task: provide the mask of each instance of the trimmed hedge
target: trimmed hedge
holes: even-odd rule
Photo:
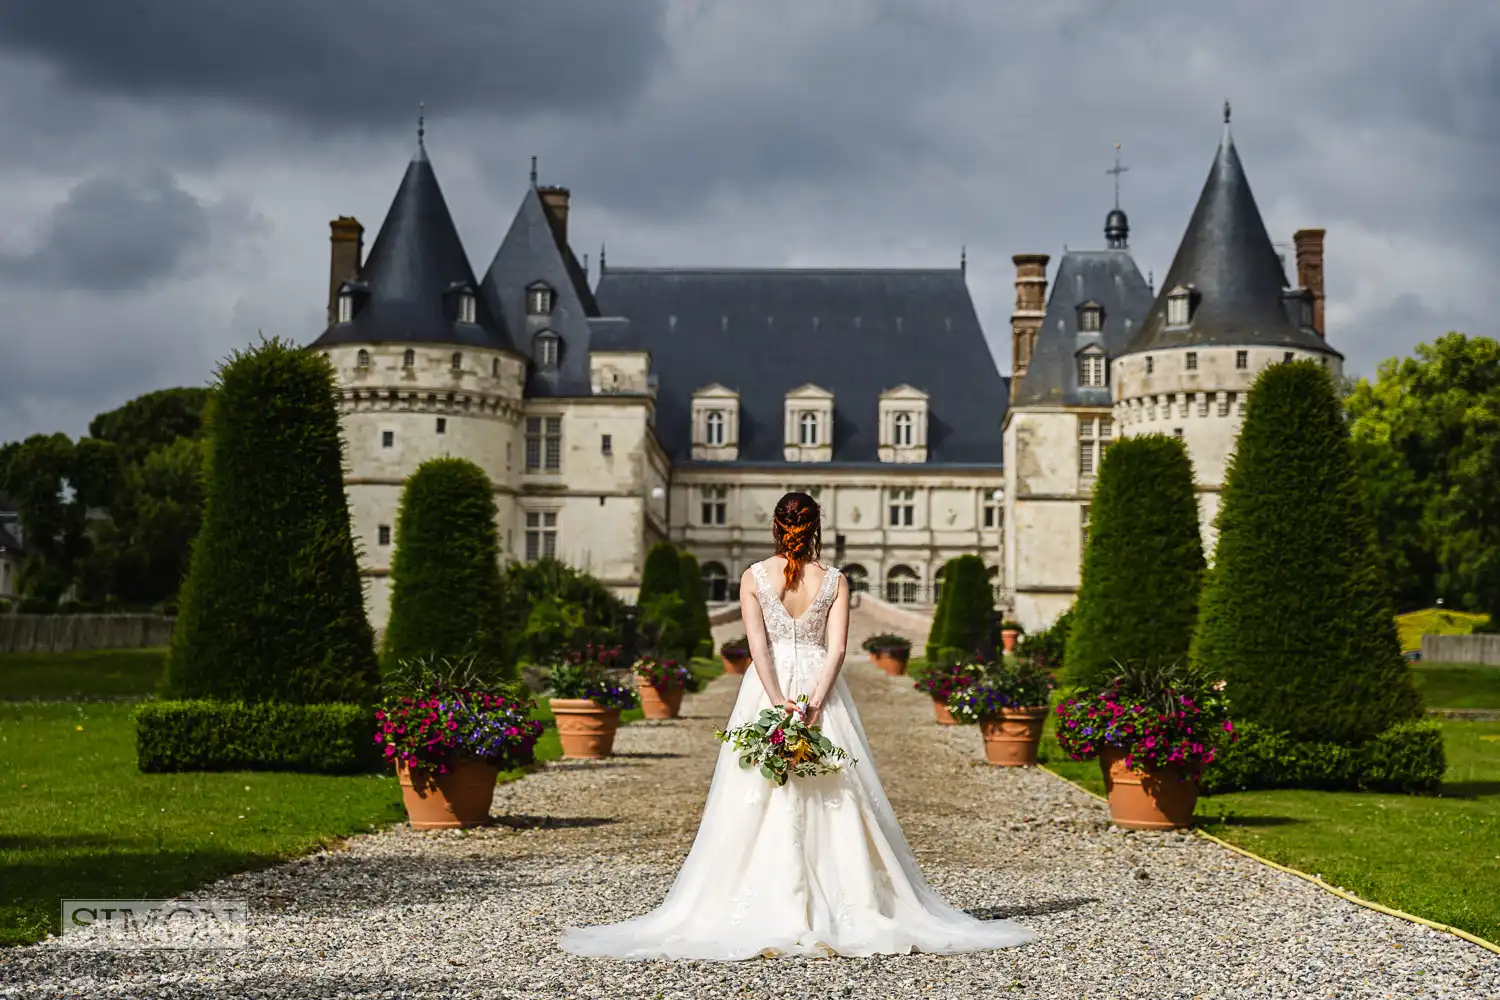
[[[197,771],[268,770],[334,774],[348,774],[378,769],[385,766],[373,741],[374,723],[370,707],[345,703],[311,704],[257,703],[187,700],[142,702],[135,710],[138,767],[146,773]]]
[[[397,520],[389,621],[382,641],[381,664],[388,673],[402,660],[429,657],[456,660],[472,657],[475,668],[488,678],[513,679],[500,612],[503,597],[496,508],[492,484],[480,467],[463,458],[441,457],[423,462],[408,480],[402,493]]]
[[[967,554],[954,558],[944,580],[944,594],[949,605],[943,618],[942,647],[961,650],[966,654],[979,652],[987,656],[992,652],[992,629],[995,606],[994,595],[983,559],[978,555]]]
[[[165,689],[172,697],[313,704],[372,700],[379,678],[372,631],[365,615],[362,586],[343,481],[342,446],[333,371],[326,357],[273,339],[232,357],[220,370],[208,410],[202,527],[193,547],[169,653]]]
[[[952,591],[949,585],[953,577],[955,559],[950,559],[941,570],[943,584],[938,592],[936,604],[932,617],[932,624],[925,646],[924,656],[927,660],[935,662],[943,657],[943,638],[946,633],[946,621],[952,603],[950,597]]]
[[[1240,737],[1215,764],[1206,769],[1203,779],[1203,790],[1211,794],[1245,790],[1292,788],[1327,790],[1362,790],[1406,793],[1434,791],[1440,785],[1447,766],[1441,728],[1437,723],[1425,720],[1400,723],[1362,743],[1347,745],[1322,741],[1302,741],[1268,727],[1250,723],[1236,727]]]
[[[1217,520],[1219,535],[1214,568],[1205,587],[1193,659],[1207,674],[1226,679],[1235,721],[1261,724],[1300,742],[1360,745],[1398,724],[1421,717],[1421,704],[1410,670],[1401,657],[1389,583],[1379,559],[1350,450],[1348,428],[1328,372],[1313,361],[1273,365],[1260,374],[1249,393],[1245,420],[1228,468]]]
[[[1126,438],[1111,445],[1099,470],[1090,510],[1088,546],[1084,557],[1081,585],[1065,647],[1067,682],[1098,689],[1119,673],[1119,666],[1186,663],[1198,613],[1198,602],[1205,568],[1191,460],[1182,441],[1157,434]]]
[[[661,541],[652,546],[648,553],[644,564],[637,602],[639,606],[652,598],[671,593],[681,595],[679,579],[681,567],[677,548],[671,542]]]
[[[705,589],[698,560],[692,553],[682,550],[679,554],[679,591],[682,597],[684,659],[699,655],[712,655],[712,633],[707,606]],[[705,644],[709,649],[704,653]]]

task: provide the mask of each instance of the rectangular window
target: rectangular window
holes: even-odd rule
[[[552,511],[532,511],[526,513],[525,556],[527,561],[536,561],[540,559],[555,559],[557,551],[557,513]]]
[[[382,432],[382,448],[389,448],[393,447],[394,441],[394,431],[387,430]]]
[[[391,543],[391,526],[382,524],[378,526],[378,544],[381,546],[389,546]]]
[[[1183,429],[1179,427],[1173,429],[1174,437],[1181,439],[1183,436]]]
[[[1186,369],[1190,371],[1195,371],[1198,367],[1198,353],[1190,351],[1186,355]]]
[[[446,434],[447,420],[443,417],[438,417],[435,422],[436,424],[436,434]]]
[[[1103,354],[1097,353],[1089,353],[1081,356],[1079,360],[1079,377],[1080,385],[1084,387],[1101,387],[1105,385],[1105,359]]]
[[[1236,353],[1236,369],[1240,370],[1244,370],[1248,368],[1248,350],[1238,350]]]
[[[914,526],[914,512],[915,488],[910,488],[891,490],[889,496],[889,526],[894,527],[909,527]]]
[[[526,472],[560,472],[561,440],[561,417],[531,417],[526,420],[525,466]]]
[[[726,524],[727,498],[727,486],[702,486],[700,491],[701,503],[701,525],[722,525]]]
[[[1086,478],[1095,476],[1099,467],[1102,463],[1112,438],[1112,420],[1107,417],[1079,417],[1079,476]]]
[[[1146,374],[1149,375],[1153,374],[1154,370],[1154,358],[1148,356],[1145,361]]]
[[[983,525],[985,529],[995,529],[1001,526],[1001,514],[1000,505],[992,499],[987,499],[983,508]]]
[[[612,454],[612,435],[606,434],[601,436],[601,453],[607,456]]]

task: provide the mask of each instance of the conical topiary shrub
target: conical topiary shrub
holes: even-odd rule
[[[994,596],[983,560],[978,555],[966,554],[949,561],[944,577],[942,600],[944,604],[941,621],[940,655],[967,655],[990,652],[990,636],[994,607]]]
[[[458,660],[472,657],[475,669],[496,679],[510,676],[501,612],[503,596],[500,570],[496,505],[491,481],[475,463],[462,458],[442,457],[424,462],[405,484],[398,513],[392,566],[390,614],[381,652],[382,667],[389,670],[402,660],[430,657]]]
[[[1084,558],[1081,585],[1065,647],[1067,681],[1085,687],[1102,687],[1118,674],[1121,665],[1165,665],[1186,663],[1196,622],[1205,566],[1191,461],[1181,440],[1154,434],[1122,439],[1111,446],[1099,470],[1090,509],[1088,543]]]
[[[684,659],[698,655],[712,638],[705,589],[698,560],[692,553],[682,550],[679,554],[679,591],[683,599]]]
[[[942,583],[938,590],[930,628],[924,652],[927,660],[932,663],[938,662],[944,655],[943,639],[945,634],[947,613],[951,605],[950,596],[952,592],[951,586],[954,560],[950,559],[940,570]]]
[[[1226,681],[1235,717],[1303,741],[1349,744],[1360,743],[1421,714],[1421,703],[1399,649],[1389,586],[1376,552],[1350,452],[1348,432],[1328,373],[1312,361],[1275,365],[1261,374],[1248,395],[1246,418],[1228,469],[1217,521],[1219,534],[1213,571],[1204,592],[1193,660]]]
[[[666,653],[664,648],[677,649],[682,644],[684,615],[682,607],[681,566],[677,548],[671,542],[661,541],[652,546],[647,553],[636,603],[642,633],[660,655]]]
[[[202,527],[194,545],[170,647],[165,687],[170,697],[306,704],[365,701],[372,697],[378,677],[372,634],[366,616],[343,479],[342,450],[333,371],[324,356],[276,339],[232,356],[220,369],[207,417],[208,435]]]

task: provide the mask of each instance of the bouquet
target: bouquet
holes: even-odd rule
[[[755,722],[729,731],[715,731],[715,739],[722,743],[732,744],[739,756],[740,766],[744,769],[758,767],[762,776],[779,786],[785,785],[790,777],[812,777],[841,771],[846,761],[851,765],[858,762],[821,733],[821,727],[804,722],[806,696],[798,700],[804,707],[800,713],[781,707],[763,709]]]
[[[963,723],[977,723],[987,719],[997,718],[1002,710],[1009,710],[1045,707],[1054,684],[1051,675],[1026,660],[1012,663],[1002,662],[992,665],[975,681],[967,686],[954,689],[947,698],[947,705],[954,718]]]
[[[530,765],[544,726],[530,716],[535,704],[512,684],[484,680],[470,662],[420,659],[400,664],[386,687],[386,695],[375,713],[376,729],[374,740],[386,759],[403,764],[411,771],[439,775],[447,773],[458,760],[478,760],[507,769]]]

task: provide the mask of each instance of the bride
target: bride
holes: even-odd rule
[[[925,881],[882,789],[858,713],[840,673],[847,642],[850,589],[839,570],[819,564],[821,511],[810,495],[793,492],[779,500],[772,520],[777,555],[748,568],[741,581],[742,616],[756,670],[746,674],[726,729],[745,725],[772,704],[795,709],[798,695],[807,695],[806,717],[858,762],[828,776],[793,778],[778,788],[754,770],[742,770],[732,745],[721,747],[697,838],[663,904],[653,912],[618,924],[567,929],[559,945],[577,955],[629,959],[735,960],[764,957],[968,952],[1017,945],[1034,939],[1034,933],[1006,920],[979,920],[948,904]]]

